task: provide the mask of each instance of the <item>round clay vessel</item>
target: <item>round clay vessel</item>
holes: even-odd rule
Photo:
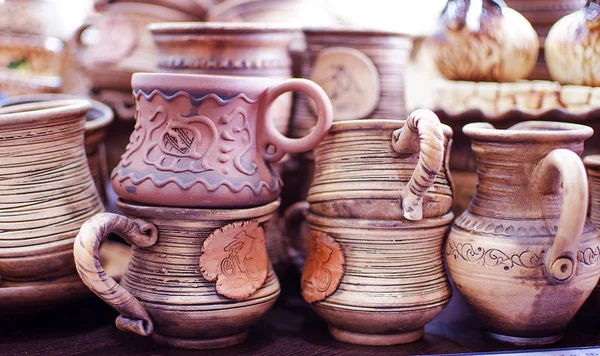
[[[424,110],[417,110],[406,121],[394,120],[363,120],[335,122],[323,142],[314,150],[315,160],[315,171],[307,199],[314,213],[331,217],[385,220],[418,217],[438,217],[447,213],[451,210],[453,189],[449,171],[447,167],[452,131],[448,126],[442,125],[432,112]]]
[[[301,35],[299,28],[262,24],[240,23],[163,23],[151,24],[149,27],[158,51],[158,71],[176,73],[267,77],[282,79],[292,78],[292,61],[289,50],[290,44]],[[278,100],[272,110],[277,128],[281,133],[287,133],[292,107],[292,94],[288,93]]]
[[[600,155],[593,155],[585,157],[584,162],[587,169],[589,182],[590,194],[590,201],[588,214],[591,222],[598,228],[600,225]],[[596,310],[598,305],[600,305],[600,282],[594,289],[588,301]]]
[[[80,100],[67,101],[53,101],[12,106],[0,109],[0,151],[3,157],[0,163],[0,179],[3,183],[0,193],[0,277],[4,280],[29,281],[64,276],[75,272],[72,251],[73,242],[77,232],[85,220],[104,209],[95,186],[86,160],[83,137],[85,117],[91,105],[87,102]]]
[[[302,79],[290,79],[283,81],[267,78],[170,74],[144,74],[136,73],[132,80],[137,106],[137,123],[125,153],[112,174],[113,189],[122,199],[133,202],[158,206],[205,207],[248,207],[262,205],[277,200],[281,189],[281,180],[269,163],[279,161],[285,154],[307,151],[316,146],[326,134],[332,123],[331,104],[322,89],[313,82]],[[289,91],[300,91],[308,94],[317,102],[320,117],[314,130],[302,139],[291,139],[282,135],[275,127],[269,109],[278,96]]]
[[[486,324],[486,331],[495,339],[516,344],[546,344],[560,340],[564,329],[593,290],[600,275],[600,232],[586,218],[588,198],[588,183],[584,167],[580,157],[586,139],[592,136],[594,130],[584,125],[538,121],[519,123],[507,130],[498,130],[488,123],[476,123],[465,126],[463,132],[472,139],[472,147],[477,159],[477,190],[468,208],[454,223],[445,247],[445,255],[448,271],[457,289],[477,312]]]
[[[449,0],[440,18],[440,26],[434,35],[430,38],[429,43],[434,59],[441,74],[448,79],[453,80],[504,82],[511,82],[528,77],[536,64],[539,48],[539,40],[536,32],[528,21],[521,14],[510,8],[501,0]]]
[[[552,79],[564,84],[585,85],[595,87],[600,86],[600,72],[598,68],[600,57],[598,50],[600,43],[600,0],[587,1],[584,8],[560,19],[551,29],[546,39],[545,48],[546,60]]]
[[[335,121],[369,118],[392,119],[406,119],[404,87],[405,73],[412,47],[412,37],[401,33],[381,31],[343,28],[305,28],[306,49],[303,53],[301,75],[314,81],[325,90],[332,102]],[[304,96],[297,96],[291,132],[295,137],[305,135],[315,123],[316,113],[314,105]]]
[[[325,217],[310,212],[307,216],[309,224],[308,252],[302,276],[302,296],[327,323],[332,336],[340,341],[357,344],[378,346],[401,344],[419,340],[423,335],[423,327],[443,310],[450,300],[451,290],[444,268],[442,257],[442,244],[453,217],[452,212],[440,217],[425,219],[420,221],[348,219]]]
[[[144,206],[117,201],[117,205],[126,216],[107,213],[97,215],[84,224],[73,248],[78,271],[86,286],[122,314],[116,320],[117,328],[144,336],[152,335],[155,342],[181,348],[202,349],[232,346],[245,340],[250,327],[274,304],[280,292],[279,284],[266,255],[264,225],[278,208],[278,202],[250,209],[209,210]],[[133,245],[132,259],[120,285],[107,276],[102,266],[97,262],[98,248],[103,238],[110,232],[118,234]]]
[[[113,120],[114,115],[110,107],[100,102],[94,100],[63,94],[32,94],[13,97],[0,102],[0,107],[4,107],[22,104],[39,102],[56,100],[77,99],[83,99],[87,100],[91,103],[91,107],[86,116],[84,138],[86,154],[93,179],[102,200],[106,203],[106,183],[108,179],[108,174],[104,141],[108,127]]]

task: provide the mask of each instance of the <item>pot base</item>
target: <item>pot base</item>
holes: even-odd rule
[[[423,337],[424,332],[423,328],[413,331],[405,333],[377,335],[378,334],[364,334],[352,332],[332,327],[328,328],[332,336],[336,339],[343,342],[354,344],[372,346],[389,346],[410,343],[415,341]]]
[[[196,339],[188,338],[181,338],[162,335],[155,332],[152,335],[153,340],[157,343],[173,347],[179,348],[200,350],[207,349],[215,349],[229,347],[236,345],[243,342],[247,339],[248,333],[249,332],[245,331],[241,333],[229,336],[217,338],[200,338]]]
[[[484,332],[487,336],[493,339],[501,342],[508,343],[521,346],[527,346],[546,345],[555,343],[562,339],[563,334],[559,334],[545,337],[521,337],[505,335],[491,332]]]

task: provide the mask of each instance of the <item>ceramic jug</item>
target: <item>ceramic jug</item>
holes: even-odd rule
[[[465,126],[463,132],[472,139],[472,147],[477,159],[477,190],[468,208],[454,223],[445,246],[445,255],[448,271],[458,290],[484,321],[489,335],[498,340],[518,344],[545,344],[558,341],[567,325],[592,291],[600,275],[599,253],[600,231],[586,220],[588,197],[588,181],[580,156],[586,139],[592,136],[593,130],[587,126],[565,123],[532,121],[518,124],[506,130],[498,130],[488,123],[476,123]]]
[[[434,35],[430,38],[429,43],[434,59],[441,74],[449,80],[510,82],[526,78],[535,67],[539,49],[539,40],[536,32],[527,19],[514,10],[506,6],[504,0],[449,0],[440,18],[440,25]]]
[[[74,255],[80,277],[91,290],[121,314],[116,320],[117,328],[144,336],[151,335],[156,342],[182,348],[201,349],[227,347],[246,340],[248,327],[255,323],[274,303],[280,292],[279,283],[267,257],[264,226],[277,210],[279,203],[275,202],[260,207],[245,209],[196,209],[146,206],[128,203],[118,200],[117,205],[125,216],[108,213],[98,214],[83,225],[74,245]],[[98,261],[98,249],[105,236],[114,232],[133,245],[131,261],[119,285],[110,277]]]
[[[600,26],[600,0],[592,0],[586,2],[585,6],[580,10],[568,15],[557,21],[551,29],[546,39],[545,46],[545,54],[548,67],[552,79],[564,84],[583,85],[595,87],[600,86],[600,75],[597,68],[600,57],[598,53]]]
[[[452,137],[452,131],[450,127],[442,125],[436,115],[426,110],[417,110],[411,114],[407,120],[363,120],[335,122],[326,137],[314,150],[315,162],[315,170],[312,183],[309,189],[307,200],[311,205],[311,211],[319,215],[332,217],[386,220],[406,219],[419,220],[424,217],[439,217],[450,211],[452,203],[452,182],[447,165]]]
[[[89,169],[84,148],[84,121],[91,104],[85,101],[53,101],[12,106],[0,109],[0,279],[17,281],[31,281],[64,276],[75,273],[72,251],[73,242],[81,225],[92,216],[104,210]]]
[[[245,77],[147,73],[136,73],[132,80],[137,107],[135,129],[121,161],[112,174],[113,189],[123,200],[157,206],[243,208],[267,204],[278,199],[282,184],[279,175],[271,168],[271,163],[281,160],[286,153],[304,152],[316,146],[326,134],[332,123],[331,105],[323,90],[313,82],[303,79],[280,80],[263,77]],[[291,139],[283,135],[275,128],[270,109],[276,99],[282,94],[291,91],[305,92],[314,99],[318,107],[319,119],[313,131],[300,139]]]

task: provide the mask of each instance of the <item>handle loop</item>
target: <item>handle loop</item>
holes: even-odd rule
[[[109,213],[102,213],[94,216],[82,225],[74,244],[74,254],[77,271],[82,280],[90,290],[122,314],[116,320],[116,325],[120,330],[133,332],[142,336],[149,336],[153,330],[153,322],[141,303],[129,292],[108,275],[100,264],[98,251],[101,243],[108,234],[115,233],[123,238],[129,243],[138,247],[149,247],[155,244],[158,238],[158,231],[156,226],[140,219],[133,220],[120,215]]]
[[[416,110],[409,117],[404,127],[395,131],[392,136],[392,146],[395,151],[402,154],[414,154],[419,153],[419,161],[413,173],[402,194],[402,206],[404,217],[409,220],[421,220],[423,216],[423,198],[430,187],[434,184],[436,176],[441,170],[444,160],[444,144],[445,140],[442,126],[438,117],[432,112],[428,110]]]
[[[259,119],[262,124],[263,132],[258,136],[260,137],[265,159],[271,162],[276,162],[282,159],[286,153],[298,153],[308,151],[317,146],[327,134],[333,122],[333,111],[331,103],[326,93],[318,84],[306,79],[289,79],[268,89],[265,94],[265,104],[259,115]],[[305,93],[315,102],[318,112],[316,125],[310,133],[304,137],[295,139],[289,138],[281,134],[274,125],[273,118],[269,114],[269,110],[277,98],[281,95],[291,91],[297,91]]]
[[[562,181],[563,193],[563,200],[557,233],[552,247],[545,256],[545,263],[547,278],[552,282],[566,282],[572,278],[575,273],[577,258],[577,251],[586,219],[588,198],[588,183],[585,168],[578,154],[566,149],[556,149],[543,158],[538,165],[535,176],[541,193],[551,193],[556,191]]]

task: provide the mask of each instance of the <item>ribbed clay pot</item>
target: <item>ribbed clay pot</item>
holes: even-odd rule
[[[501,341],[517,344],[549,344],[561,339],[563,331],[595,287],[600,275],[600,231],[586,219],[588,200],[588,180],[580,156],[586,139],[592,136],[593,130],[587,126],[563,123],[532,121],[518,124],[507,130],[498,130],[486,123],[469,124],[462,129],[472,140],[472,147],[477,159],[477,190],[467,210],[455,221],[445,247],[445,254],[448,271],[457,289],[482,318],[490,336]]]
[[[268,222],[279,206],[278,202],[250,209],[203,209],[171,208],[136,205],[118,201],[117,205],[126,216],[107,213],[97,215],[84,224],[73,247],[77,269],[84,283],[96,294],[122,314],[116,320],[117,328],[144,336],[152,335],[155,342],[181,348],[201,349],[225,347],[244,342],[249,330],[275,302],[280,292],[279,283],[267,258],[263,225]],[[119,235],[133,245],[131,262],[120,284],[109,278],[98,261],[98,247],[106,235],[111,232]]]
[[[106,132],[113,119],[113,112],[108,106],[98,101],[86,99],[91,103],[91,107],[86,116],[84,142],[89,167],[97,189],[104,203],[107,201],[106,194],[106,183],[108,179],[108,171],[106,159],[105,142]],[[33,94],[20,96],[10,98],[0,102],[0,107],[4,107],[22,104],[56,100],[75,99],[78,97],[62,94]]]
[[[79,229],[86,219],[104,210],[89,169],[84,150],[84,121],[91,104],[85,101],[54,101],[13,106],[0,109],[0,150],[2,157],[0,161],[0,180],[2,184],[0,191],[0,278],[8,280],[27,281],[64,276],[75,272],[72,255],[73,243]]]

